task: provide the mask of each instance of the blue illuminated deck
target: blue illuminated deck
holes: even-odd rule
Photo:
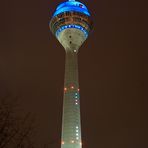
[[[88,37],[88,33],[84,28],[79,25],[66,25],[64,26],[63,26],[59,29],[56,31],[56,36],[57,38],[59,34],[64,30],[69,28],[73,28],[81,30],[84,34],[86,38]]]
[[[61,3],[57,8],[54,14],[53,13],[53,17],[61,13],[69,11],[73,11],[82,13],[87,15],[90,16],[90,14],[87,8],[83,3],[76,1],[68,1]]]

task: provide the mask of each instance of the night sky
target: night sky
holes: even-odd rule
[[[148,68],[147,35],[146,31],[148,26],[146,9],[148,9],[145,2],[134,0],[83,0],[91,12],[94,22],[94,27],[88,39],[79,51],[79,78],[81,98],[82,135],[83,141],[83,148],[148,148]],[[36,131],[35,135],[32,137],[38,148],[44,143],[50,142],[50,148],[60,148],[61,121],[62,103],[63,96],[65,52],[63,48],[50,31],[48,25],[50,19],[56,7],[63,0],[26,0],[22,1],[18,0],[6,1],[1,2],[1,27],[0,32],[1,36],[0,40],[0,89],[3,94],[4,87],[15,96],[19,96],[20,108],[20,113],[25,113],[30,112],[36,119],[35,127]]]

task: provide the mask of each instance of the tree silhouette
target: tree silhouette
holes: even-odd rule
[[[33,127],[33,121],[30,116],[30,114],[27,114],[23,119],[15,115],[16,103],[16,99],[17,98],[13,99],[9,97],[3,97],[5,98],[0,98],[0,148],[34,148],[33,143],[30,138],[32,133]]]

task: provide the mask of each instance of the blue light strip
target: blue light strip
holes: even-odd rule
[[[57,38],[59,34],[64,30],[70,28],[75,28],[81,30],[84,34],[86,38],[88,37],[88,33],[83,27],[79,25],[73,25],[75,24],[71,25],[65,25],[60,28],[56,31],[56,36]]]

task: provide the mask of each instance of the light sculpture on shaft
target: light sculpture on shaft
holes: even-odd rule
[[[78,73],[77,54],[79,49],[84,42],[87,38],[92,28],[92,23],[90,14],[86,6],[82,3],[78,1],[73,0],[69,0],[69,1],[64,2],[57,6],[56,11],[55,11],[50,22],[50,28],[52,32],[53,33],[64,48],[66,52],[65,72],[64,89],[63,109],[62,124],[62,128],[61,147],[64,148],[81,148],[82,146],[81,133],[81,128],[80,107],[80,92],[78,78]]]

